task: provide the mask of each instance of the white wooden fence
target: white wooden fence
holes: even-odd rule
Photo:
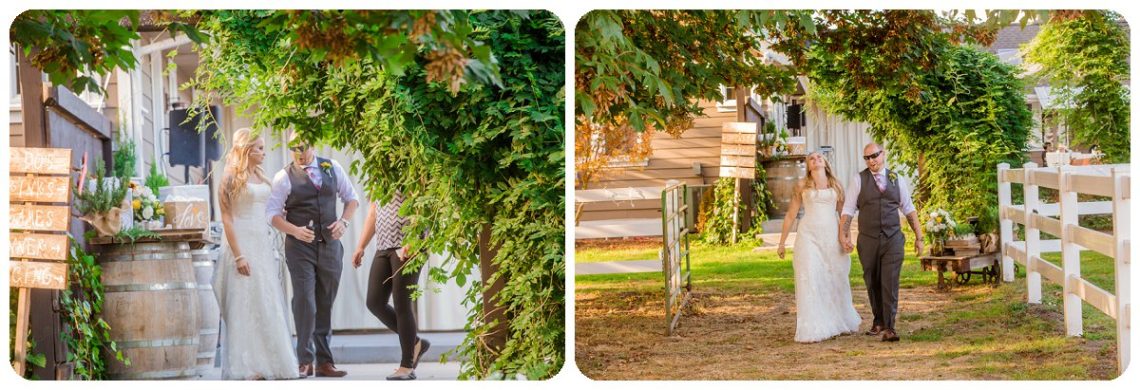
[[[1021,169],[1009,169],[1009,164],[998,164],[998,186],[1003,280],[1008,282],[1014,279],[1014,261],[1026,267],[1029,303],[1041,303],[1041,277],[1063,286],[1063,309],[1066,331],[1069,336],[1083,335],[1082,312],[1082,299],[1117,321],[1118,368],[1122,373],[1129,361],[1130,323],[1130,165],[1066,166],[1051,168],[1039,168],[1030,162]],[[1082,278],[1080,268],[1080,250],[1091,250],[1114,258],[1115,293],[1110,293]],[[1113,234],[1108,234],[1078,226],[1078,215],[1112,214]],[[1060,193],[1058,204],[1040,203],[1039,187],[1057,189]],[[1021,183],[1024,189],[1024,203],[1017,205],[1012,202],[1011,183]],[[1112,201],[1078,202],[1078,193],[1111,197]],[[1062,263],[1059,267],[1041,258],[1041,253],[1061,252]],[[1015,241],[1013,223],[1025,226],[1024,241]],[[1057,236],[1060,240],[1041,240],[1041,232]]]

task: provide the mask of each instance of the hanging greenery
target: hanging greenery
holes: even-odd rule
[[[921,210],[946,209],[959,219],[978,215],[982,231],[996,231],[996,164],[1006,162],[1017,168],[1023,161],[1027,135],[1032,121],[1016,69],[1003,63],[995,56],[972,46],[955,44],[932,11],[833,11],[825,14],[819,22],[830,21],[837,23],[834,29],[820,30],[813,44],[798,46],[786,41],[779,46],[792,51],[802,47],[796,56],[813,84],[812,98],[829,111],[851,120],[871,123],[871,137],[886,145],[892,168],[918,177],[914,200]]]
[[[489,82],[456,83],[436,77],[444,66],[473,71],[476,60],[438,58],[429,45],[413,45],[400,72],[368,56],[330,60],[311,47],[301,51],[290,44],[293,32],[261,28],[278,17],[267,11],[211,12],[199,26],[213,37],[208,51],[204,51],[194,86],[251,115],[256,129],[295,129],[303,139],[364,152],[350,165],[370,198],[386,202],[400,188],[407,200],[401,212],[410,218],[409,231],[431,231],[429,237],[410,236],[405,243],[413,249],[451,254],[447,264],[427,270],[436,283],[454,282],[468,289],[464,302],[471,309],[466,330],[469,334],[457,351],[463,361],[462,378],[550,378],[564,363],[564,122],[564,30],[556,15],[548,12],[448,12],[431,17],[420,11],[391,11],[392,17],[427,23],[429,28],[471,26],[462,36],[468,49],[484,52],[498,68],[502,86]],[[482,280],[466,279],[478,266]],[[380,41],[397,32],[379,31]],[[423,264],[421,259],[406,268],[412,270]]]
[[[127,365],[131,364],[110,336],[110,325],[101,318],[104,295],[104,290],[101,278],[101,269],[93,255],[86,253],[78,244],[73,244],[68,261],[68,280],[71,286],[63,291],[60,298],[61,316],[65,321],[60,337],[67,346],[68,352],[66,362],[74,364],[74,374],[77,378],[87,380],[98,380],[107,379],[107,357],[111,356]]]
[[[1126,87],[1130,78],[1130,47],[1128,35],[1122,26],[1124,22],[1121,16],[1110,11],[1090,10],[1086,11],[1057,11],[1026,48],[1026,62],[1041,66],[1034,75],[1034,80],[1044,81],[1054,88],[1059,112],[1070,132],[1074,143],[1087,147],[1098,146],[1105,155],[1105,162],[1126,163],[1130,160],[1130,92]]]

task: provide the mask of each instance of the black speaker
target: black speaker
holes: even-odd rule
[[[197,130],[201,121],[207,121],[205,129],[205,157],[212,161],[219,160],[221,153],[220,141],[217,137],[218,127],[217,122],[220,118],[220,110],[218,106],[209,106],[210,117],[200,114],[187,122],[188,109],[174,109],[169,112],[170,135],[168,152],[171,165],[183,165],[199,167],[203,166],[201,159],[202,142],[201,135]]]
[[[802,105],[795,103],[786,106],[787,108],[786,112],[787,116],[787,129],[798,129],[802,127],[801,119]]]

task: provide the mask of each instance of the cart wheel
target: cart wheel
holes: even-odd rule
[[[960,273],[956,275],[956,282],[960,285],[965,284],[970,280],[971,274],[972,273],[967,272],[965,273]]]

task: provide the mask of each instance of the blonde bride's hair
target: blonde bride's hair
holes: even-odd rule
[[[839,181],[834,175],[828,159],[825,156],[822,160],[824,164],[824,169],[825,175],[830,187],[836,190],[838,198],[836,199],[844,199],[844,190]],[[806,173],[805,177],[801,182],[801,189],[811,188],[814,187],[813,171],[809,169]],[[805,159],[805,164],[814,155],[820,155],[823,157],[821,153],[817,151],[810,152]]]
[[[261,165],[250,166],[249,155],[255,143],[260,137],[254,134],[251,128],[243,128],[236,131],[233,136],[233,145],[227,153],[220,199],[223,206],[228,209],[232,202],[240,197],[246,189],[245,185],[251,175],[255,176],[265,183],[269,182]]]

